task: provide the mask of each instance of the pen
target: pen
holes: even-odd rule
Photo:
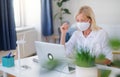
[[[7,58],[11,58],[10,57],[12,53],[11,51],[7,56]]]
[[[11,56],[14,57],[15,57],[16,53],[16,52]]]

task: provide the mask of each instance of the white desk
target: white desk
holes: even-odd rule
[[[109,77],[116,77],[117,74],[120,74],[120,69],[118,68],[105,66],[103,65],[97,65],[97,68],[102,69],[112,70],[111,75],[110,73]],[[70,73],[72,74],[61,74],[61,77],[75,77],[75,73]],[[87,74],[87,73],[86,72],[86,74]]]
[[[17,77],[60,77],[61,73],[56,71],[52,71],[47,73],[41,73],[40,71],[40,67],[38,63],[33,62],[33,58],[37,58],[37,56],[32,57],[23,59],[21,59],[21,65],[27,65],[31,68],[25,69],[21,69],[19,72],[17,65],[17,61],[14,62],[16,62],[16,66],[14,67],[9,68],[3,67],[0,63],[0,71],[3,71],[4,75],[4,77],[7,77],[7,73],[8,73]]]
[[[25,69],[21,69],[19,72],[17,65],[17,63],[16,66],[14,67],[9,68],[3,67],[0,63],[0,71],[3,71],[4,73],[4,77],[7,77],[7,73],[11,74],[17,77],[75,77],[75,73],[67,74],[61,73],[56,71],[52,71],[47,73],[41,73],[40,70],[41,69],[39,64],[34,62],[33,63],[33,58],[37,58],[37,56],[33,56],[35,57],[24,58],[26,59],[21,59],[21,65],[26,65],[30,67],[31,68]],[[111,77],[116,77],[113,75],[118,74],[120,73],[120,69],[118,68],[109,67],[101,65],[97,65],[98,68],[104,69],[108,69],[112,70],[112,72],[110,76]],[[15,62],[16,64],[17,62],[16,60]]]

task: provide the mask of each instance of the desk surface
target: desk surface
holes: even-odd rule
[[[41,69],[39,63],[33,62],[33,58],[37,58],[37,56],[32,56],[34,57],[24,58],[26,59],[21,59],[21,65],[26,65],[30,68],[26,69],[22,69],[19,71],[17,64],[19,62],[15,61],[15,65],[17,66],[9,68],[3,67],[0,63],[0,70],[13,75],[19,77],[75,77],[75,72],[70,74],[66,74],[55,71],[47,72],[46,74],[44,71],[44,73],[39,70]],[[104,69],[108,69],[112,70],[112,73],[115,74],[120,72],[120,69],[118,68],[109,67],[101,65],[97,65],[98,68]]]
[[[30,68],[27,69],[23,68],[25,69],[22,68],[19,72],[19,69],[17,65],[17,63],[19,62],[15,61],[15,67],[8,68],[4,67],[0,64],[0,70],[13,75],[19,77],[51,77],[49,76],[55,77],[59,77],[60,76],[60,72],[55,71],[47,72],[47,74],[40,71],[40,68],[39,63],[37,63],[33,62],[33,58],[37,58],[37,56],[33,56],[35,57],[24,58],[26,59],[21,59],[21,65],[26,65]]]

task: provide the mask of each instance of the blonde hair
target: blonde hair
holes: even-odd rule
[[[75,17],[75,18],[81,13],[85,14],[90,20],[91,18],[91,29],[94,30],[100,30],[102,28],[96,25],[95,16],[93,11],[92,8],[91,8],[88,6],[82,6]]]

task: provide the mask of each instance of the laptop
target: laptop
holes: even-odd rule
[[[74,72],[75,68],[75,67],[71,61],[66,57],[65,49],[64,45],[49,43],[42,42],[38,41],[35,41],[35,46],[39,61],[40,64],[42,68],[49,69],[55,68],[53,70],[64,73],[69,73]]]

